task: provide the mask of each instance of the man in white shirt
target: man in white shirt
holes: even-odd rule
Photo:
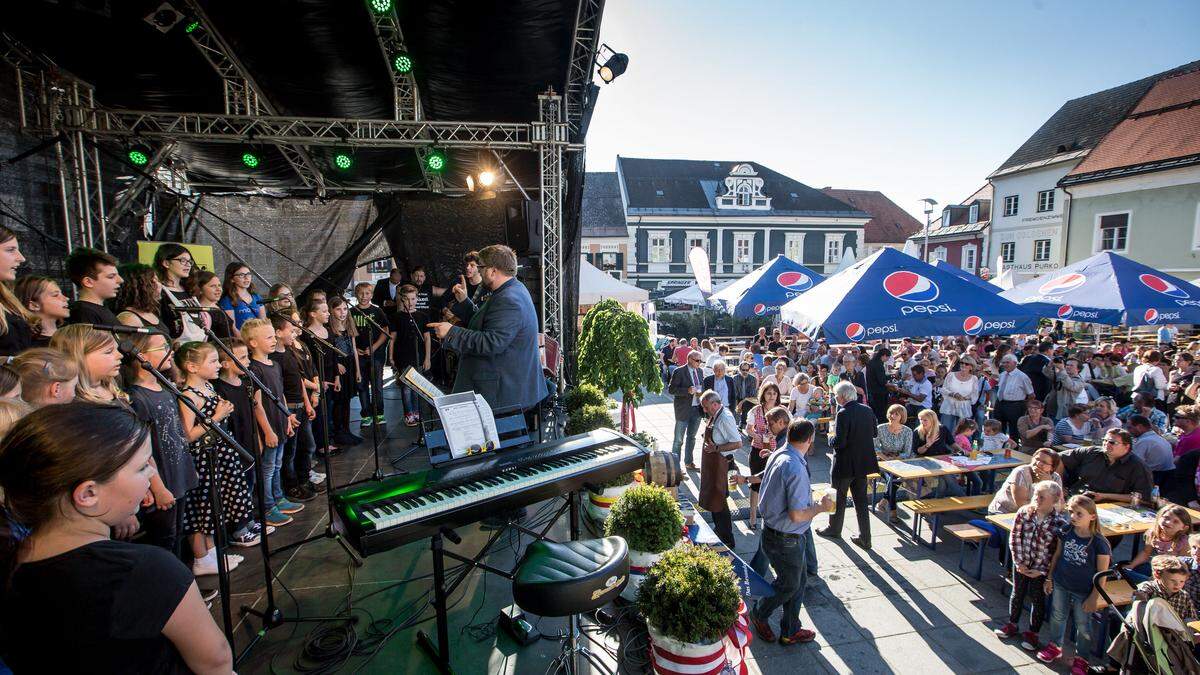
[[[911,395],[906,401],[906,407],[909,419],[916,420],[916,416],[921,410],[933,407],[933,395],[932,384],[923,365],[917,364],[910,369],[910,377],[903,384],[904,390]]]
[[[1129,431],[1134,438],[1132,449],[1132,453],[1142,459],[1152,473],[1165,472],[1171,471],[1175,468],[1173,450],[1169,442],[1157,433],[1154,429],[1148,418],[1142,415],[1131,415],[1128,424]]]
[[[998,380],[994,417],[1004,425],[1005,433],[1011,438],[1020,439],[1016,422],[1025,414],[1027,401],[1034,397],[1034,389],[1029,376],[1017,368],[1018,362],[1016,356],[1010,353],[1002,357],[1000,366],[1002,371]]]

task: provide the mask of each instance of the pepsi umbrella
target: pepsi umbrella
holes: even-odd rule
[[[1200,291],[1184,280],[1155,270],[1145,265],[1111,252],[1103,252],[1003,292],[1001,296],[1025,307],[1038,316],[1102,324],[1135,326],[1162,323],[1200,324]]]
[[[709,300],[735,317],[743,318],[777,314],[781,305],[789,300],[812,288],[823,280],[822,276],[780,254],[742,278],[713,294]]]
[[[934,265],[937,269],[945,271],[960,277],[985,290],[992,293],[998,293],[1002,290],[1001,288],[946,262],[939,259]]]
[[[968,281],[891,248],[884,248],[843,271],[828,278],[818,286],[785,304],[781,309],[781,319],[809,336],[815,336],[822,327],[831,341],[847,339],[854,341],[936,335],[962,335],[1027,333],[1036,331],[1037,319],[1029,311]]]

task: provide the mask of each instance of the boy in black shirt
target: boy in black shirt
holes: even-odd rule
[[[267,513],[267,526],[280,526],[292,522],[290,515],[303,509],[303,505],[292,502],[285,498],[281,483],[281,474],[283,454],[286,438],[292,435],[299,423],[294,415],[286,415],[272,402],[256,407],[256,417],[263,440],[259,479],[264,481],[265,502],[264,509]],[[243,324],[240,332],[250,351],[250,370],[277,399],[287,405],[281,368],[270,358],[276,347],[276,333],[271,323],[262,319],[250,319]]]
[[[309,479],[315,445],[310,422],[315,418],[315,410],[310,400],[305,381],[308,377],[307,365],[297,347],[296,337],[299,330],[283,316],[276,315],[271,320],[276,336],[276,350],[269,356],[281,369],[283,387],[289,410],[299,423],[294,433],[285,443],[282,459],[281,482],[288,499],[297,502],[311,501],[317,494]]]
[[[387,328],[388,320],[382,309],[371,303],[372,287],[369,282],[361,282],[355,286],[356,305],[351,308],[351,316],[357,329],[355,345],[362,377],[359,383],[359,394],[361,426],[365,427],[374,424],[386,424],[382,395],[382,378],[386,352],[384,348],[390,336]]]
[[[102,303],[115,297],[123,281],[117,271],[117,260],[107,253],[91,248],[82,247],[74,250],[68,257],[66,263],[68,275],[78,290],[78,299],[71,304],[68,324],[85,323],[107,325],[118,325],[117,317]]]
[[[406,426],[416,426],[421,421],[416,393],[408,386],[399,380],[400,375],[410,366],[424,372],[431,368],[431,337],[426,327],[426,318],[416,311],[416,288],[406,284],[398,290],[398,310],[393,316],[393,365],[401,392]]]

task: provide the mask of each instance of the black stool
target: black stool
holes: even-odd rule
[[[528,546],[513,576],[513,600],[523,610],[539,616],[569,617],[568,632],[563,638],[562,650],[552,665],[554,671],[562,670],[573,675],[577,672],[576,655],[581,654],[600,670],[609,671],[605,664],[579,643],[580,634],[578,615],[602,607],[618,596],[627,583],[629,568],[627,544],[623,538],[614,536],[600,539],[556,543],[544,540],[536,540]]]

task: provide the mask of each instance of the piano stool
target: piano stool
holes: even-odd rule
[[[573,675],[578,672],[575,656],[582,654],[593,666],[605,672],[610,669],[580,642],[579,615],[603,607],[618,596],[628,581],[629,565],[628,548],[624,538],[615,537],[558,543],[538,539],[528,546],[513,574],[513,601],[524,610],[538,616],[569,617],[569,626],[566,634],[562,636],[562,650],[550,669],[555,672],[562,670]]]

